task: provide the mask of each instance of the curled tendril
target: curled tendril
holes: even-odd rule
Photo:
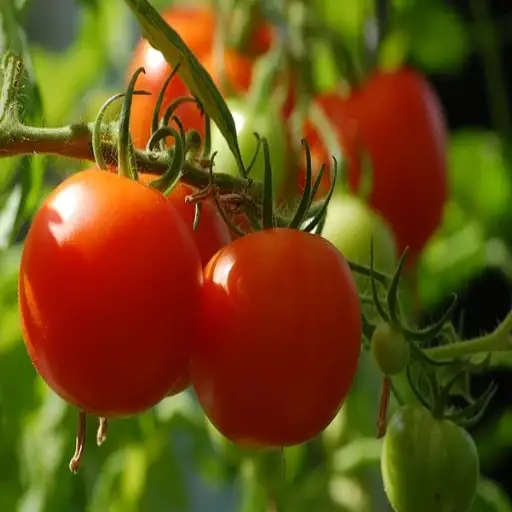
[[[178,107],[184,104],[189,103],[194,103],[197,105],[201,105],[196,98],[192,96],[184,96],[176,99],[167,107],[164,113],[160,122],[160,126],[167,126],[175,114]]]
[[[108,170],[108,166],[105,161],[103,154],[101,142],[102,131],[101,130],[104,117],[109,106],[114,102],[124,97],[126,93],[118,93],[107,99],[101,107],[93,124],[92,137],[92,147],[93,153],[97,167],[103,170]],[[136,90],[131,94],[136,95],[150,95],[150,92],[141,90]]]
[[[138,180],[138,174],[136,169],[132,167],[132,162],[133,148],[131,140],[129,128],[132,99],[138,77],[141,73],[145,74],[145,67],[139,67],[132,76],[126,91],[119,119],[118,134],[118,159],[119,173],[122,175],[134,180]]]
[[[166,126],[158,129],[152,136],[156,142],[162,138],[169,136],[174,137],[174,146],[172,149],[172,159],[171,164],[164,174],[159,178],[151,182],[150,186],[161,191],[166,195],[170,194],[180,179],[185,159],[184,137],[184,133],[180,133],[172,127]]]
[[[159,124],[159,119],[160,111],[162,107],[166,91],[170,83],[178,72],[181,65],[181,60],[173,69],[169,76],[165,81],[163,85],[160,90],[155,106],[153,113],[152,122],[152,127],[151,132],[153,133],[158,130]]]

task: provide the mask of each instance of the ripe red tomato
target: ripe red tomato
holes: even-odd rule
[[[19,304],[23,333],[28,352],[38,372],[51,388],[65,400],[85,412],[103,417],[123,417],[146,410],[160,401],[187,369],[190,353],[189,345],[197,334],[196,317],[201,298],[202,279],[199,253],[187,227],[174,206],[159,192],[115,174],[90,168],[65,180],[48,196],[35,216],[24,245],[19,276]]]
[[[195,192],[193,188],[183,183],[179,183],[173,191],[168,197],[169,200],[178,211],[190,229],[200,254],[202,265],[205,266],[215,253],[223,247],[229,244],[232,240],[229,228],[219,213],[216,206],[213,201],[205,201],[202,203],[200,219],[196,231],[192,230],[195,213],[195,205],[190,203],[185,203],[185,198]],[[147,184],[160,176],[148,173],[139,173],[139,180]]]
[[[141,66],[145,67],[146,74],[139,75],[136,88],[152,92],[151,96],[134,96],[132,104],[131,121],[131,133],[134,145],[143,149],[150,137],[153,112],[159,92],[172,70],[160,52],[155,49],[145,40],[141,40],[136,48],[128,70],[127,78],[130,79],[136,69]],[[190,8],[182,7],[172,7],[162,13],[163,17],[179,34],[216,82],[220,79],[219,72],[213,53],[213,38],[216,20],[212,9],[201,7]],[[252,76],[253,59],[228,48],[224,55],[224,64],[227,81],[235,93],[243,93],[248,90]],[[198,130],[202,135],[204,132],[203,121],[200,111],[194,103],[184,103],[176,111],[185,128]],[[175,76],[167,88],[160,114],[161,116],[170,104],[179,97],[191,95],[179,76]],[[265,49],[267,44],[264,29],[255,31],[254,49],[259,50]]]
[[[189,228],[200,254],[201,262],[204,267],[215,253],[223,247],[229,244],[232,240],[229,228],[220,215],[215,204],[211,201],[204,201],[202,204],[200,220],[196,230],[192,231],[195,212],[195,205],[185,202],[185,198],[194,192],[193,188],[183,183],[179,183],[171,194],[167,196],[169,201],[173,204],[180,214]],[[190,376],[188,368],[173,385],[166,396],[173,396],[187,389],[190,385]],[[149,173],[139,173],[139,181],[149,184],[160,176]]]
[[[421,406],[407,405],[398,410],[391,419],[384,439],[381,461],[381,468],[386,496],[396,512],[408,512],[412,510],[419,512],[445,511],[456,512],[466,512],[471,509],[477,490],[480,470],[478,452],[473,439],[465,430],[449,420],[436,419],[428,410]]]
[[[251,449],[288,446],[304,442],[320,433],[336,416],[349,390],[359,358],[362,337],[361,312],[356,287],[345,259],[335,247],[320,236],[284,228],[256,231],[238,239],[217,253],[204,270],[204,288],[202,310],[202,336],[198,338],[191,359],[191,378],[199,401],[209,419],[223,435],[240,446]]]
[[[318,104],[339,131],[340,141],[345,153],[349,186],[354,191],[360,187],[362,172],[360,150],[364,148],[371,157],[373,174],[373,189],[369,199],[370,204],[385,218],[395,232],[399,254],[410,245],[408,263],[414,261],[441,222],[447,197],[446,153],[446,130],[442,108],[433,90],[421,75],[411,69],[402,69],[392,72],[377,72],[346,99],[335,92],[318,97]],[[322,150],[318,134],[309,126],[306,135],[311,145]],[[329,165],[329,158],[324,149],[324,157],[319,159]]]

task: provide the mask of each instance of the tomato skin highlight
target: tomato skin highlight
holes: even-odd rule
[[[414,262],[441,222],[448,193],[446,162],[446,148],[447,130],[442,108],[432,88],[420,74],[411,69],[405,68],[390,72],[377,71],[358,89],[354,90],[347,99],[335,92],[320,96],[316,101],[338,131],[340,142],[347,161],[347,177],[351,191],[357,191],[361,183],[362,174],[361,149],[366,150],[371,158],[373,174],[373,189],[369,199],[370,205],[379,211],[392,228],[396,236],[399,255],[409,245],[408,265]],[[322,145],[318,134],[310,125],[306,130],[306,135],[318,160],[330,165],[330,159]]]
[[[160,90],[172,71],[171,67],[165,60],[161,53],[154,49],[147,40],[141,39],[135,49],[127,73],[127,80],[131,79],[134,72],[142,65],[147,73],[139,75],[137,82],[137,89],[150,91],[152,96],[134,96],[132,103],[130,130],[135,147],[144,148],[150,137],[153,112]],[[162,12],[162,16],[181,37],[218,85],[220,77],[218,66],[214,58],[213,44],[216,20],[212,9],[201,7],[172,7]],[[227,81],[237,94],[248,91],[252,77],[253,59],[227,47],[224,54],[224,65]],[[186,103],[179,106],[175,113],[181,120],[186,130],[194,129],[204,136],[204,121],[198,107],[193,103]],[[160,118],[169,105],[177,98],[192,95],[179,76],[175,75],[166,90],[160,113]],[[254,34],[255,42],[251,47],[258,51],[265,48],[266,43],[263,29],[257,29]]]
[[[183,183],[179,183],[167,198],[178,211],[189,228],[200,253],[201,261],[203,268],[215,253],[223,247],[229,244],[232,239],[229,228],[221,216],[214,202],[209,200],[202,202],[201,213],[197,229],[193,231],[193,223],[195,215],[195,204],[185,202],[185,198],[197,191],[192,187]],[[160,176],[148,173],[139,173],[139,181],[149,184]]]
[[[189,231],[175,208],[157,191],[112,173],[91,169],[76,174],[62,182],[46,199],[34,218],[24,245],[19,276],[19,303],[23,335],[28,352],[36,369],[49,386],[66,401],[85,412],[104,417],[124,417],[144,411],[159,402],[186,370],[190,355],[190,343],[197,334],[195,317],[200,303],[202,280],[200,257]]]
[[[202,311],[202,334],[193,350],[191,361],[192,383],[200,403],[209,419],[224,436],[240,446],[249,449],[272,448],[300,444],[317,435],[333,420],[348,393],[359,359],[362,338],[361,313],[356,287],[344,258],[334,246],[319,236],[284,228],[278,228],[251,233],[237,240],[217,253],[205,268]]]
[[[409,405],[398,410],[389,423],[383,445],[381,467],[386,494],[395,512],[468,512],[476,494],[480,470],[478,453],[474,442],[469,434],[459,426],[447,420],[436,420],[425,407]]]

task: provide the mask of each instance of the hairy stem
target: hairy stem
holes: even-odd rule
[[[503,322],[492,333],[466,341],[461,341],[424,350],[424,352],[429,358],[437,360],[446,360],[454,358],[461,358],[487,352],[502,352],[512,350],[512,312],[510,312]]]
[[[93,123],[79,123],[67,126],[54,128],[46,128],[20,125],[0,126],[0,158],[21,155],[48,154],[75,159],[95,161],[92,143]],[[260,182],[253,182],[249,184],[248,180],[220,173],[215,173],[215,182],[222,193],[233,191],[244,191],[257,201],[261,200],[262,188]],[[170,167],[171,157],[165,152],[151,153],[135,150],[135,161],[138,169],[157,174],[162,174]],[[208,185],[210,177],[208,170],[186,162],[183,171],[183,181],[191,186],[202,188]],[[106,164],[115,167],[118,163],[118,154],[115,141],[103,141],[102,146],[102,153]]]

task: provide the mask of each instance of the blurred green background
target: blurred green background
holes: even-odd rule
[[[165,400],[152,411],[134,419],[111,422],[108,441],[101,448],[95,447],[93,423],[81,471],[71,476],[67,465],[74,446],[76,413],[46,388],[33,369],[20,336],[16,292],[17,274],[21,245],[31,214],[52,186],[84,163],[40,156],[36,158],[20,157],[0,160],[0,460],[0,510],[26,512],[129,512],[192,511],[221,512],[262,510],[247,464],[219,450],[191,393]],[[449,162],[451,197],[443,224],[422,258],[419,280],[425,319],[439,314],[450,292],[459,291],[462,299],[457,313],[466,311],[464,329],[468,336],[491,330],[510,309],[512,268],[512,130],[511,117],[512,9],[507,1],[389,0],[389,9],[394,19],[393,29],[386,41],[384,58],[387,62],[406,61],[429,75],[444,105],[450,127]],[[122,89],[126,68],[139,33],[134,19],[121,0],[73,2],[69,0],[2,0],[0,7],[5,37],[0,39],[2,51],[12,43],[28,49],[39,89],[26,90],[28,115],[35,124],[60,125],[73,121],[93,119],[105,98]],[[321,511],[387,512],[379,471],[380,444],[373,437],[381,381],[369,358],[363,358],[353,390],[339,417],[321,438],[288,454],[290,511]],[[489,371],[473,381],[476,388],[483,388],[492,377],[502,385],[483,421],[471,431],[478,444],[485,476],[472,512],[512,512],[508,494],[512,495],[512,413],[510,398],[512,356],[496,356]],[[315,0],[314,7],[323,21],[348,42],[354,42],[369,25],[372,3],[365,0]],[[330,52],[320,45],[315,56],[315,83],[320,90],[336,81]],[[11,8],[20,9],[26,34],[4,14]],[[170,6],[170,0],[152,1],[159,8]]]

